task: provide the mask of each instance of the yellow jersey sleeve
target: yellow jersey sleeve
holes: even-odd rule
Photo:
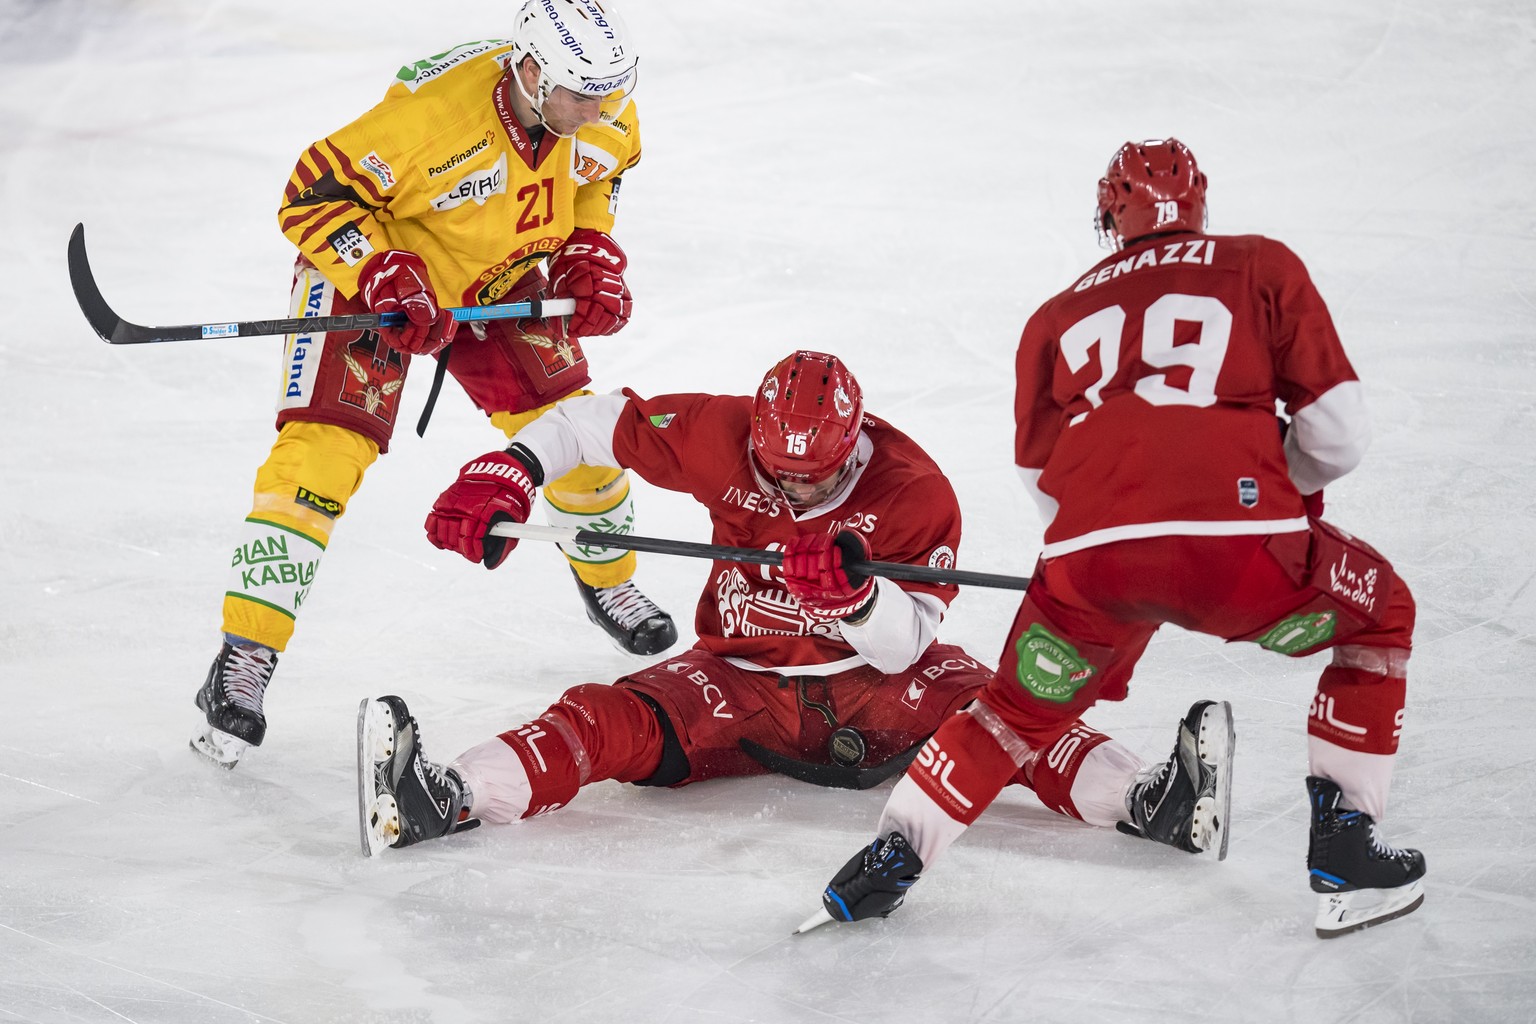
[[[446,306],[496,303],[519,278],[560,247],[576,226],[612,230],[620,175],[640,159],[638,117],[632,102],[571,138],[545,137],[535,146],[511,117],[504,79],[511,47],[500,40],[464,44],[400,69],[381,102],[356,120],[308,147],[300,156],[278,209],[281,230],[343,293],[356,294],[360,267],[372,253],[392,248],[413,251],[424,259],[438,297]]]
[[[632,100],[627,100],[620,109],[597,123],[583,128],[576,134],[574,174],[579,178],[575,211],[575,227],[595,229],[611,233],[614,225],[622,175],[639,162],[641,154],[638,111]]]

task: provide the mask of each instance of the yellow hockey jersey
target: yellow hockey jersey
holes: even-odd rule
[[[372,253],[390,249],[412,250],[425,260],[440,301],[445,305],[494,304],[530,269],[559,248],[576,227],[611,231],[621,175],[641,158],[636,106],[626,97],[570,139],[544,133],[536,144],[512,114],[509,42],[483,41],[462,45],[400,69],[382,101],[364,115],[306,149],[290,177],[278,215],[282,232],[348,297],[357,293],[359,269]]]

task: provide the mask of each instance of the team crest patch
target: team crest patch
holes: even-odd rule
[[[563,339],[555,341],[536,334],[524,333],[521,337],[522,341],[528,344],[536,355],[538,364],[542,369],[546,379],[553,378],[585,361],[584,353],[580,346],[579,341]]]
[[[1286,655],[1295,655],[1334,638],[1337,622],[1337,614],[1331,610],[1323,612],[1295,614],[1284,619],[1254,641],[1266,649]]]
[[[1259,486],[1256,479],[1249,477],[1241,477],[1237,482],[1239,504],[1245,508],[1253,508],[1259,503]]]
[[[347,371],[337,400],[389,424],[394,422],[400,391],[404,382],[404,364],[399,352],[386,345],[374,331],[364,331],[358,340],[349,345],[342,355]]]
[[[1067,703],[1099,670],[1081,656],[1073,645],[1057,637],[1036,622],[1016,641],[1017,678],[1026,691],[1040,699],[1057,703]]]

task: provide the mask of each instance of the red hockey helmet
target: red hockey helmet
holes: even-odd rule
[[[829,496],[852,467],[863,418],[862,392],[855,378],[836,356],[801,349],[781,360],[766,374],[754,400],[750,446],[762,482],[797,507],[812,507]]]
[[[1133,240],[1150,234],[1173,231],[1200,231],[1206,222],[1206,180],[1189,148],[1174,138],[1124,144],[1111,161],[1104,177],[1098,182],[1098,204],[1095,223],[1102,244],[1117,251]]]

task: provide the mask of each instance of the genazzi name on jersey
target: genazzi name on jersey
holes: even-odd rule
[[[1081,292],[1125,274],[1150,266],[1166,266],[1178,263],[1209,265],[1213,263],[1215,240],[1207,238],[1169,243],[1149,248],[1135,257],[1127,257],[1084,277],[1073,288],[1073,292]]]

